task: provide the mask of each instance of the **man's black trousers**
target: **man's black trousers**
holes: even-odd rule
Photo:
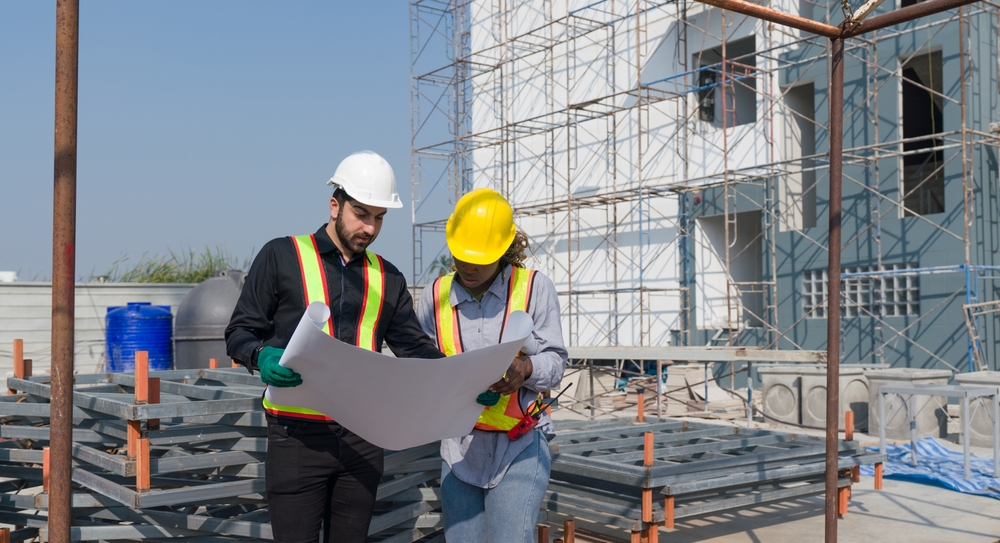
[[[274,543],[317,543],[322,525],[325,542],[364,543],[374,506],[377,489],[383,470],[383,449],[371,444],[334,422],[318,422],[268,415],[268,444],[266,456],[266,489]]]

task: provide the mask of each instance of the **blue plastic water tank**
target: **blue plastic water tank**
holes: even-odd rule
[[[125,307],[108,307],[106,318],[106,369],[110,372],[123,372],[134,371],[135,351],[148,351],[150,371],[172,369],[173,363],[172,340],[172,316],[169,306],[153,306],[147,302],[131,302]]]

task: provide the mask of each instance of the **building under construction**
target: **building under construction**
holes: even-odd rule
[[[414,282],[427,283],[447,256],[443,227],[456,198],[473,188],[490,187],[503,193],[515,208],[517,225],[531,236],[536,267],[549,275],[560,290],[566,337],[572,346],[752,345],[775,349],[823,349],[826,342],[829,141],[829,40],[695,2],[644,0],[620,1],[413,0],[411,8]],[[987,1],[864,35],[845,43],[843,203],[842,361],[953,370],[998,369],[1000,238],[998,31],[1000,3]],[[834,25],[856,5],[780,0],[767,6]],[[878,14],[902,7],[886,1]]]

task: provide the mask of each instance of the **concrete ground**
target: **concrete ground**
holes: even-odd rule
[[[955,492],[944,488],[908,482],[885,479],[882,491],[873,490],[873,478],[862,477],[861,482],[855,484],[848,515],[838,521],[838,540],[845,543],[862,542],[939,543],[1000,543],[1000,500]],[[816,496],[679,521],[673,530],[661,529],[658,540],[662,543],[805,543],[823,541],[825,528],[823,496]],[[575,522],[579,533],[576,541],[583,543],[629,541],[629,534],[621,532],[621,540],[585,534],[586,523],[579,520]],[[561,536],[561,526],[552,526],[550,533],[553,539]]]
[[[966,543],[994,543],[1000,540],[1000,500],[964,494],[942,488],[885,478],[882,491],[873,490],[873,479],[863,477],[860,483],[855,485],[848,514],[838,522],[838,540],[845,542],[875,541],[917,543],[961,542]],[[673,543],[699,542],[704,543],[794,543],[822,540],[825,527],[823,498],[818,496],[677,523],[676,529],[662,532],[659,540]]]

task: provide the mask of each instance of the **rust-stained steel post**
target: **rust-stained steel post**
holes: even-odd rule
[[[828,259],[827,362],[826,455],[825,462],[825,543],[837,543],[838,500],[839,378],[841,251],[842,173],[844,91],[844,39],[833,39],[831,51],[831,75],[828,88],[830,100],[829,127],[829,229]]]
[[[71,522],[72,402],[74,339],[74,289],[75,267],[77,135],[79,0],[56,0],[56,55],[55,92],[53,237],[51,374],[52,380],[50,438],[51,469],[50,474],[48,527],[49,541],[53,543],[69,543]]]
[[[979,0],[929,0],[921,2],[864,20],[856,26],[852,26],[844,33],[843,38],[855,37],[868,32],[892,26],[977,2]]]
[[[697,0],[703,3],[742,14],[812,33],[833,39],[838,37],[841,33],[838,27],[822,23],[742,0]]]

